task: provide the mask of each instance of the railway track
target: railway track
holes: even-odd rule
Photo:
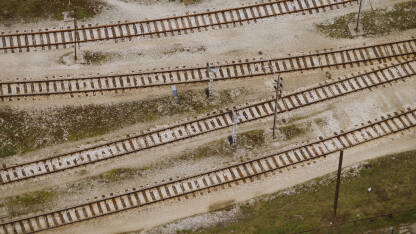
[[[210,78],[206,67],[195,67],[191,68],[161,69],[156,71],[114,75],[65,79],[40,80],[30,81],[17,81],[0,83],[0,100],[5,101],[27,97],[61,95],[72,95],[78,93],[90,94],[94,95],[101,92],[133,89],[177,84],[183,84],[199,82],[207,82]],[[314,69],[321,69],[329,67],[351,67],[362,64],[366,65],[375,62],[384,62],[398,59],[403,56],[413,56],[416,52],[416,39],[412,39],[394,42],[362,47],[316,53],[311,53],[304,55],[266,60],[252,61],[233,61],[217,66],[218,70],[215,75],[215,80],[225,80],[250,77],[280,73],[309,70]]]
[[[98,41],[124,39],[129,39],[137,37],[152,37],[171,36],[192,33],[196,31],[207,30],[210,28],[220,28],[241,25],[245,22],[256,22],[260,19],[272,17],[280,15],[291,14],[302,12],[307,12],[312,13],[340,7],[347,4],[351,4],[358,0],[280,0],[228,9],[195,13],[158,19],[103,25],[82,25],[78,28],[71,27],[56,29],[49,29],[19,33],[20,32],[6,34],[3,31],[0,35],[0,49],[5,52],[28,51],[32,48],[47,49],[56,49],[76,43],[82,43]]]
[[[333,136],[296,147],[288,150],[267,155],[260,158],[204,173],[150,187],[121,194],[56,211],[9,222],[0,225],[0,234],[21,233],[28,233],[51,229],[120,212],[127,210],[161,202],[173,198],[202,195],[203,191],[218,187],[226,188],[226,187],[254,181],[255,178],[260,179],[262,175],[307,162],[326,156],[332,153],[362,144],[376,139],[412,128],[416,126],[416,108],[409,108],[405,111],[398,112],[364,123],[360,127],[347,131],[341,131]]]
[[[146,132],[114,141],[73,152],[44,159],[4,168],[0,170],[0,184],[7,184],[53,173],[69,169],[123,156],[129,154],[151,148],[171,143],[226,128],[232,125],[232,113],[227,109],[186,122]],[[279,114],[304,107],[349,94],[387,84],[397,81],[405,81],[406,78],[416,75],[416,60],[411,60],[406,62],[381,68],[364,73],[348,77],[342,78],[300,91],[289,94],[281,98],[278,103],[277,108]],[[244,123],[256,120],[273,115],[275,106],[274,99],[264,101],[236,108],[236,113],[241,116],[238,123]]]

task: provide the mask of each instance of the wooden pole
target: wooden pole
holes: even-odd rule
[[[342,167],[343,155],[343,150],[341,150],[340,153],[339,159],[339,163],[337,177],[337,181],[335,194],[334,207],[334,215],[333,213],[334,219],[334,224],[336,224],[337,220],[337,211],[338,197],[339,193],[340,179]]]
[[[275,130],[277,117],[277,113],[278,99],[282,98],[281,97],[282,80],[280,76],[276,79],[275,80],[275,84],[274,88],[276,93],[275,94],[275,103],[274,114],[273,131],[273,139],[275,139]]]
[[[275,93],[276,91],[275,98],[275,110],[274,115],[273,130],[273,139],[275,139],[275,129],[276,125],[277,113],[278,97],[278,90],[279,89],[275,88]]]
[[[74,8],[74,35],[75,33],[74,40],[74,49],[75,57],[75,61],[77,61],[77,42],[78,38],[77,27],[77,22],[76,11]]]
[[[357,33],[358,31],[359,24],[361,11],[362,5],[362,0],[360,0],[359,9],[358,15],[357,22],[355,30]]]

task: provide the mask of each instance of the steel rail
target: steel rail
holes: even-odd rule
[[[29,52],[31,48],[53,49],[57,49],[61,46],[65,48],[69,44],[73,44],[76,38],[77,43],[82,43],[98,41],[137,38],[135,37],[172,36],[183,34],[192,33],[196,30],[200,31],[201,29],[229,27],[229,25],[237,26],[237,23],[241,25],[245,22],[256,22],[260,19],[281,15],[305,12],[313,13],[322,10],[337,8],[341,5],[352,4],[358,0],[282,0],[280,1],[274,1],[235,8],[189,14],[164,18],[131,22],[113,24],[92,26],[91,24],[83,25],[76,30],[71,27],[56,29],[49,29],[29,32],[4,34],[4,32],[0,33],[0,50],[14,52],[17,50],[20,52],[24,49]]]
[[[35,161],[0,169],[0,184],[8,184],[54,173],[61,171],[91,164],[105,160],[111,159],[147,149],[157,147],[226,128],[232,125],[232,118],[228,109],[216,113],[212,113],[193,120],[154,130],[149,131],[117,140],[94,146],[84,149]],[[405,81],[405,79],[416,74],[416,61],[412,60],[395,65],[388,66],[360,74],[342,78],[300,91],[288,94],[279,100],[277,108],[279,114],[326,101],[360,91],[377,87],[397,81]],[[239,123],[246,123],[270,116],[274,114],[275,103],[272,99],[236,108],[236,112],[241,116]]]
[[[288,57],[278,58],[267,60],[262,59],[257,61],[229,61],[217,66],[218,70],[216,74],[215,81],[224,80],[246,78],[282,73],[303,71],[315,69],[321,69],[331,67],[341,68],[372,64],[376,62],[382,63],[394,60],[400,61],[400,58],[412,56],[416,53],[416,39],[412,39],[361,47],[338,50],[313,53]],[[136,73],[62,79],[41,80],[0,82],[0,100],[4,101],[18,99],[25,97],[60,95],[72,95],[76,93],[93,94],[114,91],[153,87],[177,84],[186,84],[200,82],[207,82],[209,78],[206,67],[198,66],[184,69],[166,69],[164,68],[150,72],[140,72]]]
[[[275,172],[285,168],[307,163],[313,160],[327,156],[333,153],[353,147],[390,135],[407,130],[416,126],[416,108],[409,108],[377,119],[362,123],[359,127],[337,133],[332,136],[324,138],[286,150],[273,153],[259,158],[203,173],[141,189],[120,194],[78,205],[42,214],[24,218],[0,224],[0,234],[17,233],[15,234],[37,232],[85,221],[112,214],[161,202],[175,198],[193,196],[202,195],[204,191],[219,187],[225,188],[242,183],[252,182],[256,179],[261,179],[262,175]]]

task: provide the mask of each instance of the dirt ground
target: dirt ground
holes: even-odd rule
[[[80,45],[82,50],[113,52],[121,55],[109,63],[102,65],[93,65],[89,66],[75,65],[68,66],[59,63],[59,59],[74,49],[66,49],[52,50],[35,53],[29,53],[0,54],[1,81],[21,79],[36,79],[55,76],[75,76],[102,73],[100,74],[120,73],[164,67],[174,67],[180,65],[192,66],[198,64],[204,64],[208,61],[213,62],[229,61],[254,57],[278,57],[323,49],[361,46],[365,44],[370,44],[407,39],[416,34],[416,29],[379,38],[331,39],[317,32],[315,24],[330,20],[335,16],[342,15],[357,10],[357,6],[353,5],[337,10],[330,10],[323,13],[308,15],[290,15],[261,20],[256,24],[252,23],[240,27],[217,30],[204,31],[191,34],[166,38],[138,39],[127,42],[116,43],[112,42],[93,43]],[[396,1],[391,1],[381,0],[376,6],[393,5]],[[179,48],[186,49],[181,52],[171,53]],[[362,9],[370,9],[369,5],[365,4]],[[263,55],[258,55],[260,50]],[[203,47],[205,51],[198,49]]]
[[[394,111],[398,111],[410,106],[414,106],[416,100],[413,94],[416,83],[414,77],[405,82],[401,82],[384,88],[379,88],[354,94],[343,98],[316,105],[297,111],[282,115],[278,118],[283,118],[298,126],[310,124],[314,126],[306,132],[288,141],[281,138],[274,142],[270,142],[255,153],[246,155],[238,154],[234,157],[210,157],[203,160],[181,162],[170,167],[163,167],[157,166],[168,159],[174,160],[182,155],[184,150],[194,148],[216,139],[224,138],[230,134],[230,128],[170,145],[136,153],[122,158],[95,164],[84,169],[80,168],[61,173],[60,176],[53,176],[43,177],[22,183],[6,185],[2,188],[2,197],[12,196],[25,192],[45,189],[55,186],[67,187],[69,193],[60,195],[58,204],[53,203],[54,209],[82,203],[97,196],[112,193],[123,192],[127,189],[137,188],[143,185],[150,185],[159,183],[170,178],[180,178],[212,169],[221,167],[244,160],[261,156],[270,152],[291,147],[299,143],[316,139],[320,136],[330,136],[341,129],[346,130],[368,120],[378,118]],[[84,178],[96,175],[111,169],[125,167],[151,167],[152,169],[144,175],[137,176],[115,183],[109,183],[104,186],[78,187],[78,191],[72,190],[70,185]],[[242,132],[254,129],[265,129],[267,139],[271,138],[272,117],[240,126],[238,131]],[[51,209],[47,206],[52,204],[45,205],[45,210]]]
[[[202,196],[183,201],[171,201],[160,205],[128,211],[112,216],[104,217],[99,219],[65,227],[45,233],[53,233],[58,230],[61,233],[116,233],[139,230],[145,230],[150,229],[155,226],[181,218],[186,217],[205,212],[209,210],[210,205],[232,200],[236,202],[242,202],[253,197],[274,192],[314,178],[336,170],[338,162],[337,154],[333,154],[324,159],[318,160],[316,163],[295,169],[285,170],[281,173],[263,179],[255,182],[237,186],[225,190],[221,190],[214,193],[206,193]],[[351,149],[344,152],[344,158],[343,165],[347,167],[363,160],[374,158],[399,151],[404,151],[415,149],[414,140],[416,136],[414,130],[403,135],[388,137],[376,142],[371,142]]]
[[[278,17],[235,28],[199,32],[189,35],[155,39],[140,39],[129,42],[89,44],[81,45],[81,50],[114,52],[122,55],[107,64],[90,66],[80,65],[67,66],[58,63],[60,57],[72,50],[66,49],[37,52],[0,55],[0,81],[42,78],[46,76],[76,76],[100,73],[107,74],[183,65],[192,66],[217,61],[227,61],[253,57],[276,57],[331,48],[337,49],[407,39],[416,34],[416,29],[377,38],[361,38],[336,40],[327,38],[317,32],[314,24],[357,10],[357,4],[349,7],[312,15],[298,15]],[[154,168],[167,158],[174,159],[181,156],[184,150],[195,148],[216,139],[224,138],[230,134],[231,129],[227,129],[194,138],[126,156],[119,159],[102,162],[86,168],[80,168],[20,183],[2,186],[0,190],[0,200],[26,192],[50,188],[54,186],[67,186],[88,177],[99,174],[114,168],[127,167],[154,167],[150,172],[127,180],[98,187],[83,187],[78,191],[70,191],[63,195],[57,204],[46,204],[44,210],[61,208],[81,203],[101,195],[161,182],[169,178],[182,177],[213,169],[213,165],[220,167],[243,160],[260,156],[268,152],[283,149],[320,136],[328,136],[341,129],[347,130],[360,123],[415,104],[416,76],[406,81],[358,93],[279,116],[298,125],[310,123],[312,127],[308,132],[288,141],[281,139],[269,143],[254,154],[232,157],[215,157],[182,163],[171,167]],[[234,187],[185,201],[174,201],[122,213],[49,231],[67,233],[114,233],[151,228],[181,218],[207,212],[210,205],[232,200],[239,202],[264,194],[271,193],[325,174],[337,168],[337,158],[332,155],[311,165],[288,170],[256,182]],[[120,15],[129,20],[166,16],[172,13],[181,14],[186,11],[205,10],[212,7],[221,8],[236,6],[250,1],[230,1],[208,0],[185,8],[176,2],[163,2],[148,5],[145,0],[129,1],[105,0],[113,7],[95,18],[87,21],[100,23],[119,20]],[[94,97],[58,97],[0,103],[0,108],[7,105],[16,108],[35,110],[64,105],[83,105],[93,103],[118,103],[145,98],[151,95],[170,94],[170,87],[134,90],[123,93],[108,93]],[[17,155],[2,161],[8,165],[48,157],[89,145],[135,133],[144,129],[178,121],[192,116],[178,115],[160,120],[139,124],[98,137],[49,147],[22,155]],[[403,134],[398,134],[359,146],[345,152],[345,166],[352,165],[360,161],[415,148],[416,131],[410,130]],[[322,71],[297,72],[284,75],[285,83],[283,94],[326,80],[326,71],[330,72],[333,77],[344,76],[369,67],[341,70],[330,69]],[[272,77],[266,76],[252,79],[219,82],[215,85],[218,90],[236,87],[250,87],[249,94],[239,101],[245,102],[272,97]],[[238,127],[241,132],[256,129],[264,129],[269,139],[271,133],[272,117]],[[13,29],[22,28],[55,27],[60,23],[47,21],[29,25],[12,25]],[[377,7],[388,7],[400,1],[378,0]],[[179,88],[205,89],[207,84],[179,86]],[[185,48],[182,52],[171,52],[178,48]],[[0,31],[11,29],[0,25]],[[319,120],[324,120],[325,125],[318,125]],[[364,9],[371,7],[366,3]]]

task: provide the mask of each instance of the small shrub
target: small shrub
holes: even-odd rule
[[[102,64],[106,62],[111,58],[111,54],[107,53],[99,52],[88,51],[85,51],[83,56],[84,56],[85,63],[89,65],[98,65]]]
[[[290,140],[305,133],[305,131],[304,129],[299,127],[295,125],[287,125],[289,126],[280,127],[279,130],[285,137],[286,140]]]

